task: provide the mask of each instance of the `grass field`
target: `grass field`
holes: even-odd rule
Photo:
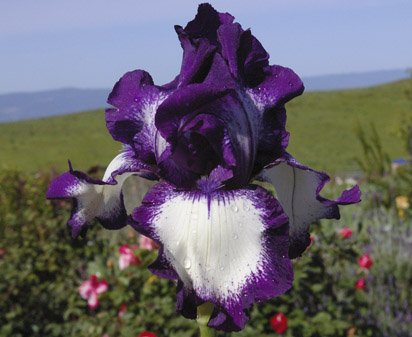
[[[385,149],[393,159],[405,155],[404,147],[397,133],[401,125],[412,118],[412,103],[407,94],[407,90],[412,91],[412,80],[405,80],[373,88],[316,93],[306,93],[288,104],[288,129],[291,133],[289,150],[298,160],[315,168],[334,173],[355,170],[356,166],[353,158],[362,154],[355,135],[355,128],[358,123],[367,127],[372,121],[379,132]],[[53,167],[60,171],[67,169],[67,159],[71,160],[75,168],[84,170],[93,165],[106,165],[116,154],[120,148],[120,144],[112,140],[105,127],[104,111],[92,111],[81,113],[36,120],[4,124],[0,124],[0,168],[15,168],[27,171],[32,171]]]

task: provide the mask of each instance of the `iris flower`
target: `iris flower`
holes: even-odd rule
[[[139,232],[155,241],[160,247],[157,259],[149,269],[158,276],[177,281],[177,310],[188,318],[196,318],[196,308],[207,301],[214,304],[208,326],[227,331],[241,331],[247,320],[247,310],[254,302],[266,300],[285,293],[292,285],[293,275],[291,259],[301,255],[310,242],[309,225],[322,218],[339,218],[338,206],[358,202],[361,194],[357,186],[345,191],[337,200],[328,200],[319,194],[329,177],[302,164],[286,151],[290,134],[285,130],[286,120],[285,103],[303,92],[304,87],[299,77],[290,69],[276,65],[269,65],[269,55],[250,30],[244,30],[229,13],[219,13],[210,4],[201,4],[195,18],[184,27],[174,26],[184,52],[180,72],[172,82],[161,86],[154,84],[150,75],[142,70],[129,71],[115,85],[107,101],[113,107],[106,110],[106,125],[114,140],[123,143],[123,149],[108,166],[102,180],[96,180],[72,168],[54,180],[48,190],[47,198],[72,198],[75,204],[68,223],[75,237],[96,218],[106,229],[118,229],[129,224]],[[159,181],[146,195],[140,207],[128,215],[123,203],[122,185],[131,174]]]

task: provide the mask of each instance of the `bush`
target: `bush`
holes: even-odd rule
[[[135,337],[141,330],[151,330],[161,337],[191,337],[197,335],[196,324],[175,314],[175,288],[172,282],[152,276],[146,267],[156,257],[156,251],[135,250],[142,263],[120,270],[118,266],[118,247],[122,244],[137,244],[137,235],[129,228],[116,232],[107,231],[94,224],[85,236],[73,240],[65,225],[70,211],[68,203],[45,201],[45,191],[51,176],[43,173],[31,176],[10,171],[0,173],[0,253],[0,336],[54,336],[99,337],[106,333],[110,336]],[[241,337],[274,336],[269,324],[270,316],[282,311],[288,319],[288,328],[284,335],[288,337],[345,336],[404,336],[410,327],[412,266],[410,261],[412,236],[410,219],[408,212],[402,221],[397,214],[393,199],[391,204],[383,206],[378,196],[375,203],[368,203],[345,210],[341,222],[325,221],[313,225],[313,243],[303,257],[295,260],[295,286],[285,295],[265,303],[254,306],[250,313],[252,319],[243,332],[234,335]],[[109,290],[100,295],[100,304],[95,311],[88,309],[86,301],[80,297],[78,290],[82,281],[87,279],[92,273],[108,281]],[[361,270],[357,264],[357,258],[365,252],[369,252],[375,263],[371,270]],[[337,229],[346,226],[353,230],[353,237],[346,239],[342,238]],[[361,276],[366,278],[366,290],[356,290],[354,284]],[[376,189],[376,185],[365,185],[366,196],[383,193]],[[123,303],[126,307],[125,315],[119,317],[118,312]],[[221,332],[218,336],[229,336]]]

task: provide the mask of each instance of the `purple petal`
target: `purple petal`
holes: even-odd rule
[[[262,82],[265,76],[264,72],[268,65],[269,55],[258,40],[252,35],[250,30],[244,31],[238,23],[221,25],[218,32],[219,41],[221,45],[221,51],[222,55],[229,65],[230,70],[234,77],[243,82],[245,86],[254,86]]]
[[[284,107],[276,109],[275,108],[265,111],[263,116],[259,133],[259,143],[255,162],[254,171],[256,173],[262,170],[266,165],[283,156],[288,145],[289,141],[289,132],[287,132],[285,128],[286,124],[286,111]]]
[[[216,306],[208,326],[229,331],[237,331],[243,328],[247,320],[246,310],[255,302],[265,300],[282,294],[291,287],[293,278],[291,262],[288,257],[289,238],[288,233],[288,219],[276,199],[268,192],[260,187],[250,186],[244,189],[226,191],[220,190],[206,190],[179,191],[165,182],[154,186],[144,199],[141,207],[137,208],[133,215],[136,230],[160,243],[163,248],[151,269],[155,274],[172,279],[179,279],[177,309],[189,318],[195,318],[197,306],[207,301],[212,303]]]
[[[202,82],[205,77],[210,66],[209,59],[217,47],[213,45],[205,38],[200,39],[195,43],[193,43],[187,33],[179,26],[174,26],[177,33],[183,49],[183,58],[179,78],[179,84],[180,86],[189,84]]]
[[[303,93],[304,87],[300,78],[291,69],[275,65],[272,65],[266,70],[265,79],[255,87],[248,90],[248,92],[258,108],[261,112],[274,107],[280,107],[293,98]]]
[[[108,103],[115,107],[106,110],[106,124],[109,131],[114,139],[128,145],[133,147],[141,160],[150,164],[155,164],[155,159],[154,146],[156,131],[154,124],[154,115],[159,104],[167,97],[167,93],[159,87],[153,85],[153,81],[151,77],[147,72],[140,70],[136,70],[125,74],[116,84],[108,99]]]
[[[291,243],[289,254],[290,258],[294,258],[301,255],[310,243],[309,234],[309,228],[310,224],[323,218],[330,219],[340,219],[339,205],[346,205],[360,202],[360,190],[358,186],[355,186],[349,190],[343,192],[341,196],[336,200],[327,200],[319,194],[330,178],[326,173],[316,171],[301,164],[287,153],[283,158],[279,159],[272,164],[272,166],[263,171],[263,175],[275,187],[277,195],[282,206],[289,218]]]
[[[70,170],[54,179],[50,185],[46,195],[47,199],[70,199],[74,200],[71,216],[68,223],[72,231],[72,236],[76,237],[92,220],[97,219],[106,229],[118,229],[126,225],[128,217],[124,205],[122,190],[122,186],[125,180],[132,174],[137,173],[148,178],[153,178],[155,177],[148,166],[138,162],[132,155],[132,151],[126,150],[113,159],[109,165],[104,176],[103,180],[97,180],[92,178],[81,172],[73,170],[70,163]]]

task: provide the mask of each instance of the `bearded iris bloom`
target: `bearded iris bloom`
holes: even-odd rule
[[[107,229],[117,229],[129,224],[142,234],[154,240],[160,246],[158,258],[149,268],[156,275],[177,281],[177,310],[189,318],[196,318],[196,308],[207,301],[214,304],[208,326],[228,331],[241,331],[247,320],[247,310],[254,302],[266,300],[282,294],[292,286],[293,274],[291,259],[301,255],[310,242],[308,225],[322,218],[339,218],[339,206],[360,201],[360,192],[357,186],[344,192],[337,200],[327,200],[319,194],[329,177],[300,163],[286,151],[289,135],[286,129],[285,103],[304,91],[301,79],[290,69],[269,64],[269,55],[250,30],[244,30],[229,13],[219,13],[208,4],[201,4],[195,18],[184,27],[174,27],[184,52],[180,73],[172,82],[162,86],[155,85],[150,75],[142,70],[129,71],[117,82],[108,98],[111,108],[106,111],[106,125],[114,140],[123,143],[123,150],[110,163],[102,180],[95,180],[72,168],[52,182],[47,194],[48,198],[70,198],[74,200],[72,215],[68,222],[75,237],[96,218]],[[128,215],[125,209],[122,191],[123,182],[132,174],[159,181],[146,195],[141,206]]]

